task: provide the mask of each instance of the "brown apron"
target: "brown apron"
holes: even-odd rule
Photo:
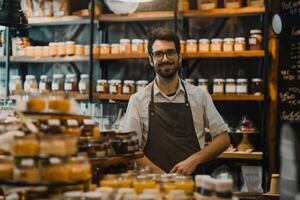
[[[200,150],[200,146],[196,134],[194,126],[192,114],[185,87],[181,80],[180,80],[185,92],[185,103],[154,103],[154,83],[152,83],[151,96],[151,100],[149,104],[149,123],[148,136],[144,150],[146,156],[155,164],[167,173],[177,164]],[[200,174],[204,173],[202,166],[198,166],[194,173]]]

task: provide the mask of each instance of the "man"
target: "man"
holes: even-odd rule
[[[125,131],[136,131],[138,135],[145,154],[143,158],[138,161],[140,164],[147,165],[156,173],[177,173],[185,175],[189,175],[203,172],[202,164],[214,158],[228,148],[229,144],[229,137],[227,131],[227,127],[214,105],[210,96],[207,92],[186,82],[181,80],[178,75],[178,71],[181,60],[180,51],[180,41],[178,37],[175,33],[168,29],[158,28],[151,32],[148,39],[148,44],[149,60],[156,73],[155,80],[148,85],[143,91],[137,93],[130,98],[125,118],[124,125]],[[205,127],[209,128],[213,141],[208,146],[204,148],[205,136],[204,132]]]

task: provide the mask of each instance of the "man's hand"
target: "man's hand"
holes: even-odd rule
[[[170,172],[171,173],[176,173],[184,175],[191,175],[196,169],[199,164],[199,162],[197,160],[197,156],[194,154],[192,155],[183,161],[180,162],[174,166]]]

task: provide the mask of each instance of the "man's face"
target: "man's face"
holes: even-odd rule
[[[153,66],[157,74],[161,77],[165,79],[170,79],[176,75],[177,75],[178,70],[180,61],[181,61],[181,57],[177,54],[176,50],[175,43],[171,41],[159,40],[155,40],[155,41],[152,46],[152,54],[149,58],[151,66]]]

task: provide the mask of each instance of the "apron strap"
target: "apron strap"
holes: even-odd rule
[[[151,99],[149,105],[149,112],[151,116],[154,116],[154,83],[155,79],[152,83],[151,90]]]
[[[184,84],[181,78],[180,81],[184,89],[185,101],[186,106],[189,106],[189,102],[187,92]]]

